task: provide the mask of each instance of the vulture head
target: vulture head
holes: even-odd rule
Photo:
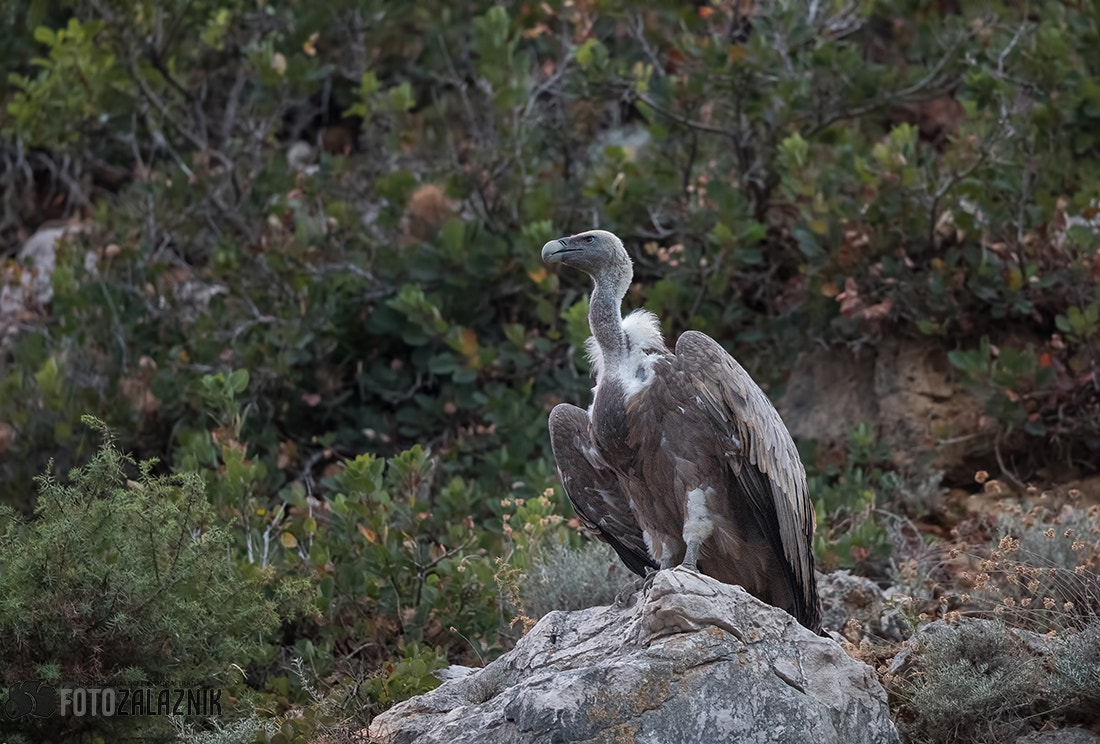
[[[632,276],[632,263],[621,241],[616,235],[604,230],[592,230],[571,236],[549,241],[543,246],[541,254],[543,261],[549,264],[559,263],[581,270],[588,274],[599,284],[609,284],[608,289],[622,287],[624,291]]]

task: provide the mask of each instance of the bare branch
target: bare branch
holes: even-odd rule
[[[226,146],[231,136],[237,117],[243,91],[248,78],[247,71],[247,65],[241,63],[238,67],[235,79],[228,95],[221,126],[220,139],[222,146]]]
[[[655,49],[649,42],[644,33],[644,21],[641,13],[637,12],[630,15],[630,30],[633,37],[639,44],[649,59],[655,74],[659,77],[664,77],[666,74],[664,67]],[[741,12],[738,4],[738,12]]]
[[[695,121],[679,115],[654,101],[646,94],[638,93],[637,99],[649,106],[659,113],[673,120],[682,125],[704,132],[721,135],[732,139],[736,139],[736,132]]]

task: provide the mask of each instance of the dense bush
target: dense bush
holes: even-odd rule
[[[10,348],[3,386],[15,454],[4,467],[14,495],[28,495],[30,479],[55,449],[76,450],[75,417],[89,407],[106,413],[140,450],[163,456],[198,423],[201,375],[242,366],[252,373],[249,441],[266,463],[268,493],[337,456],[431,443],[448,468],[500,487],[544,451],[543,411],[554,399],[582,397],[584,364],[567,350],[583,332],[580,283],[562,287],[538,263],[537,247],[551,235],[599,222],[622,233],[637,257],[642,287],[629,298],[657,310],[671,332],[694,326],[722,338],[764,381],[778,381],[795,353],[812,339],[859,342],[887,330],[939,335],[959,351],[951,360],[986,394],[997,441],[1041,436],[1073,459],[1095,456],[1096,252],[1092,199],[1100,180],[1094,154],[1091,49],[1096,18],[1059,3],[1041,3],[1028,18],[996,6],[979,16],[921,10],[921,3],[893,2],[830,7],[767,3],[746,16],[730,6],[697,9],[660,4],[643,13],[617,4],[473,9],[460,17],[446,7],[253,8],[238,4],[43,4],[58,31],[37,31],[43,62],[13,55],[3,127],[10,139],[4,181],[14,188],[50,152],[73,210],[103,190],[89,163],[122,165],[130,184],[85,210],[97,225],[76,240],[101,257],[96,274],[85,276],[83,250],[70,250],[56,273],[50,333],[32,332]],[[325,144],[339,133],[348,138],[308,176],[288,169],[281,149],[300,138]],[[1014,319],[1035,340],[1007,336],[1001,318]]]
[[[889,553],[888,537],[880,518],[880,510],[887,506],[896,506],[896,483],[892,473],[884,472],[882,465],[888,454],[884,445],[877,440],[870,426],[864,424],[849,433],[847,450],[842,467],[832,463],[825,463],[809,475],[807,485],[813,499],[818,527],[814,536],[814,548],[818,570],[827,572],[843,568],[852,568],[865,575],[880,579],[886,578]],[[813,460],[812,452],[804,459]]]
[[[43,477],[34,520],[26,523],[5,506],[0,518],[0,679],[5,687],[28,679],[68,686],[220,686],[234,666],[239,669],[272,658],[280,616],[291,616],[290,608],[302,608],[302,584],[241,575],[226,559],[232,538],[215,517],[199,479],[192,475],[161,477],[151,475],[153,462],[137,463],[121,454],[109,437],[85,466],[72,472],[70,485]],[[16,722],[39,727],[37,734],[48,737],[79,734],[82,726],[132,734],[132,721],[104,718],[38,720],[28,717]]]
[[[884,675],[897,707],[899,729],[906,741],[933,744],[993,744],[1019,736],[1051,723],[1090,724],[1096,719],[1099,665],[1095,645],[1100,627],[1094,615],[1080,631],[1066,636],[1044,636],[1012,628],[999,621],[955,619],[952,623],[927,626],[911,644],[909,657],[897,674]]]
[[[1100,576],[1097,571],[1096,521],[1100,506],[1082,507],[1077,489],[1071,489],[1066,503],[1055,509],[1054,493],[1039,494],[1035,505],[1027,510],[1010,501],[980,524],[963,523],[952,542],[924,545],[921,556],[901,562],[895,605],[911,620],[915,635],[904,648],[864,645],[859,653],[877,664],[892,698],[904,739],[915,742],[998,742],[1029,731],[1095,721],[1100,664],[1092,648],[1100,628]],[[957,536],[965,531],[970,541]]]
[[[590,544],[578,549],[561,546],[543,553],[523,575],[520,595],[523,608],[536,619],[551,611],[560,610],[577,610],[595,606],[612,604],[624,587],[631,587],[637,580],[623,564],[619,563],[604,545]]]
[[[0,11],[16,32],[0,40],[0,240],[8,253],[47,218],[74,217],[83,228],[59,246],[50,302],[0,307],[0,473],[4,502],[30,515],[36,475],[56,476],[94,455],[79,418],[92,411],[119,433],[120,447],[201,488],[232,538],[232,563],[249,578],[267,572],[311,581],[315,613],[286,626],[284,651],[262,670],[263,686],[285,706],[309,705],[308,681],[293,672],[293,656],[316,681],[371,676],[369,705],[383,705],[422,686],[434,664],[497,653],[515,638],[514,616],[546,609],[524,600],[542,570],[596,576],[570,549],[581,546],[548,460],[546,413],[560,400],[584,401],[590,382],[580,343],[587,334],[583,280],[546,273],[537,253],[545,239],[598,224],[624,236],[638,275],[627,302],[657,311],[670,335],[692,326],[718,337],[774,393],[797,353],[819,343],[873,344],[886,333],[937,338],[985,406],[978,453],[1026,469],[1053,458],[1094,470],[1100,450],[1098,192],[1100,188],[1100,28],[1095,3],[990,3],[979,9],[915,0],[832,3],[511,3],[282,3],[47,0]],[[859,430],[843,463],[809,457],[823,563],[885,576],[890,542],[878,513],[910,488],[884,470],[873,432]],[[9,288],[34,268],[10,262],[0,279]]]
[[[1024,639],[1016,637],[1002,625],[993,623],[973,623],[954,628],[948,626],[926,634],[920,642],[920,667],[901,688],[909,715],[898,719],[907,739],[914,742],[995,742],[1010,739],[1026,731],[1021,720],[1042,707],[1044,694],[1049,692],[1040,659],[1028,650]]]

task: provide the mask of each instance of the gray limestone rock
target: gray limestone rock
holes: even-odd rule
[[[848,622],[855,621],[859,627],[859,638],[880,639],[899,642],[909,635],[901,612],[892,606],[891,597],[873,581],[844,569],[827,574],[817,574],[818,590],[822,605],[822,626],[844,636]]]
[[[662,744],[666,742],[773,742],[819,744],[898,743],[883,690],[870,667],[848,656],[834,641],[813,634],[784,612],[763,603],[740,589],[679,568],[656,573],[649,590],[632,596],[633,604],[547,614],[512,650],[483,669],[452,678],[433,691],[404,702],[375,718],[370,728],[371,740],[383,744],[449,744],[469,741],[481,744],[606,743]]]

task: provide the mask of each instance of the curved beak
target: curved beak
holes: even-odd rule
[[[571,238],[565,237],[559,239],[550,241],[544,244],[541,253],[542,260],[546,263],[560,263],[566,254],[580,249],[571,246]]]

